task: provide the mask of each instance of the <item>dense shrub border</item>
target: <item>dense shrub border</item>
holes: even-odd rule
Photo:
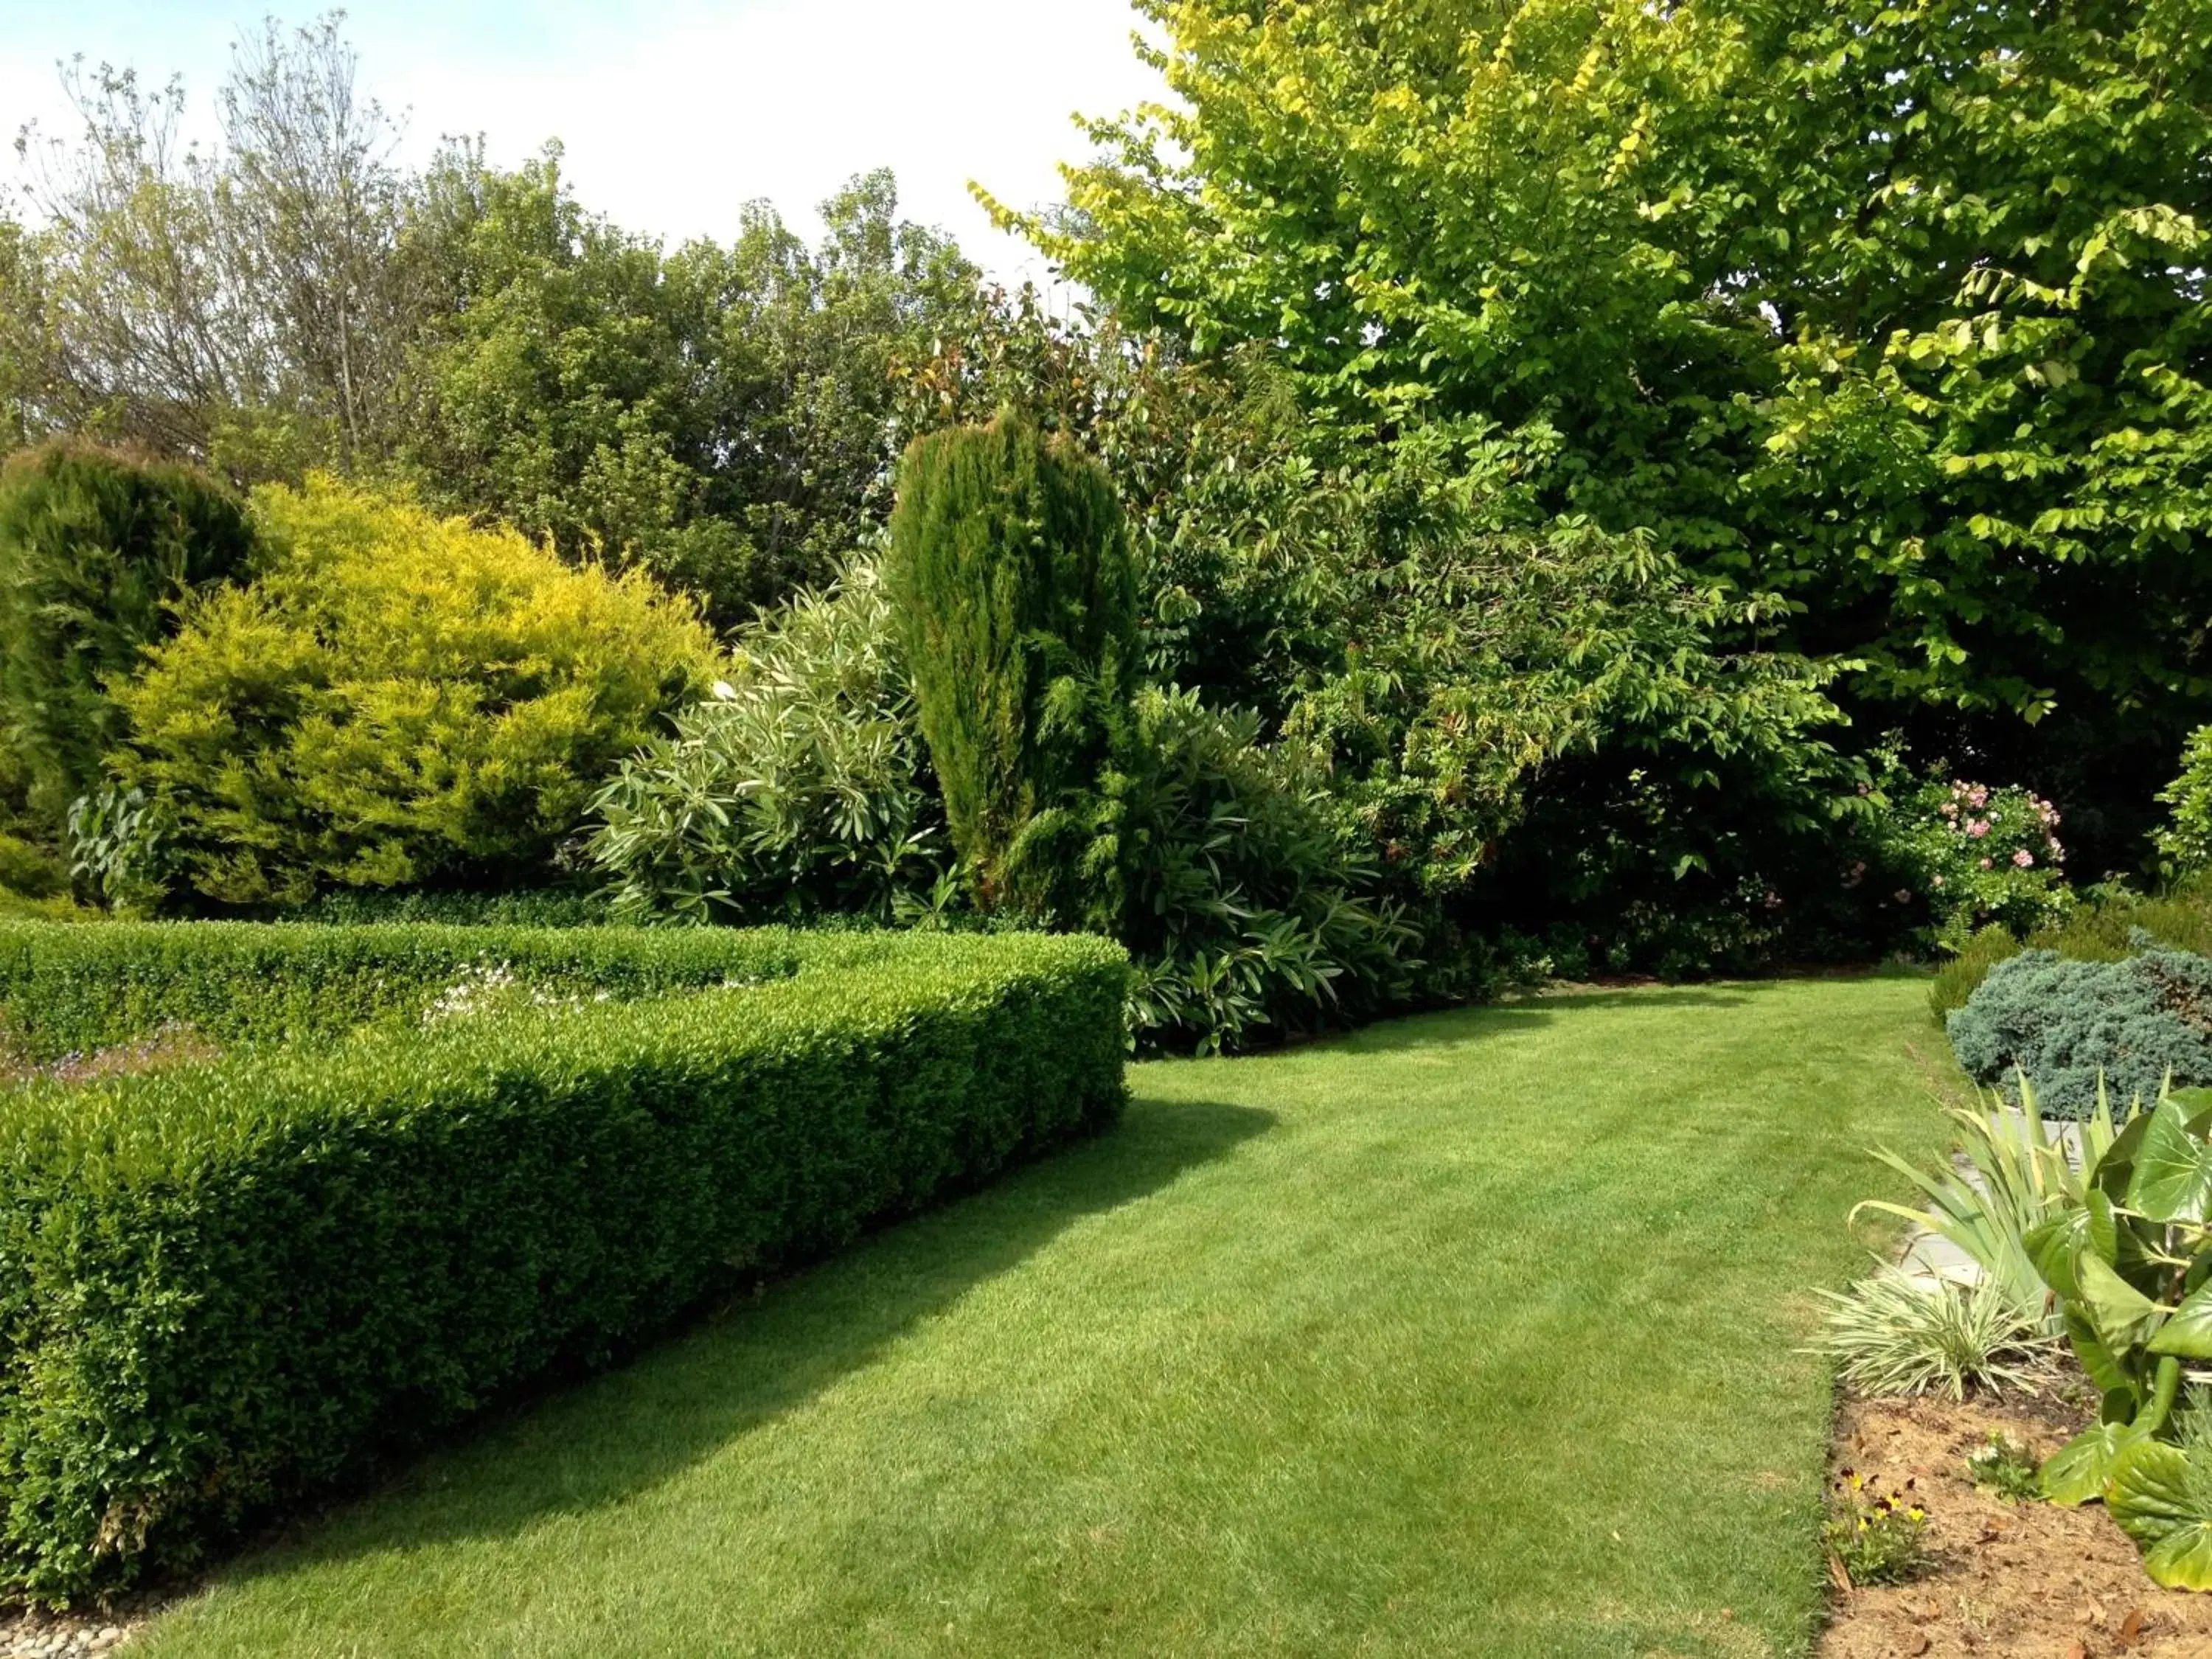
[[[573,1005],[365,1035],[328,1051],[255,1049],[210,1066],[123,1079],[76,1091],[36,1084],[0,1103],[0,1573],[15,1589],[57,1599],[190,1565],[246,1520],[469,1413],[500,1390],[566,1363],[596,1364],[738,1275],[805,1257],[1116,1115],[1122,1103],[1124,957],[1090,938],[903,936],[823,940],[794,979],[630,1002]],[[283,944],[296,968],[376,940]],[[793,935],[702,937],[806,957]],[[208,960],[257,961],[198,929]],[[46,939],[33,964],[78,949]],[[90,973],[99,946],[70,958]]]
[[[2063,924],[2033,931],[2024,941],[1998,925],[1983,928],[1939,973],[1930,989],[1930,1006],[1939,1022],[1966,1005],[1997,965],[2029,950],[2047,950],[2071,961],[2119,963],[2150,947],[2145,942],[2212,956],[2212,877],[2196,876],[2181,882],[2162,896],[2148,896],[2122,892],[2097,893]]]

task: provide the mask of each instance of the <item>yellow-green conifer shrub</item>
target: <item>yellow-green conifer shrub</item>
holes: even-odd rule
[[[603,777],[704,680],[714,642],[690,605],[637,575],[571,566],[515,532],[437,517],[416,505],[314,477],[301,489],[267,488],[252,501],[258,527],[276,556],[253,585],[207,593],[120,699],[134,729],[113,769],[167,805],[178,866],[195,890],[222,903],[295,903],[324,886],[393,887],[455,873],[497,881],[543,865],[577,823]]]

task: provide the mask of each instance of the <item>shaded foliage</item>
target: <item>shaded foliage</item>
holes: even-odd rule
[[[1072,212],[1048,223],[1010,213],[1133,327],[1158,327],[1203,355],[1268,342],[1320,419],[1383,436],[1425,422],[1496,436],[1547,509],[1638,530],[1744,601],[1730,642],[1850,662],[1846,696],[1892,723],[1925,706],[1932,750],[2113,808],[2075,817],[2101,860],[2132,856],[2149,788],[2212,700],[2199,638],[2212,594],[2197,549],[2212,520],[2203,270],[2212,202],[2199,158],[2212,135],[2212,48],[2193,4],[1894,8],[1878,0],[1672,7],[1499,0],[1459,7],[1307,0],[1257,9],[1237,0],[1147,0],[1167,39],[1154,56],[1177,98],[1091,126],[1103,154],[1071,174]],[[2063,732],[2050,754],[2024,735],[2039,720]]]
[[[243,504],[216,482],[185,466],[153,463],[81,444],[51,442],[13,456],[0,471],[0,719],[26,775],[28,807],[49,835],[58,831],[70,803],[100,784],[102,756],[125,735],[125,722],[111,691],[140,671],[145,651],[173,633],[180,608],[201,587],[246,574],[256,547]]]

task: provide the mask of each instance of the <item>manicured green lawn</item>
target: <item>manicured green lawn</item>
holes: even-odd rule
[[[1814,1318],[1802,1286],[1841,1281],[1862,1258],[1842,1229],[1850,1202],[1881,1185],[1859,1150],[1876,1139],[1919,1152],[1940,1133],[1908,1043],[1936,1048],[1919,980],[1883,978],[1588,994],[1406,1022],[1275,1058],[1139,1067],[1133,1113],[1120,1132],[800,1276],[611,1376],[500,1419],[393,1486],[226,1571],[143,1643],[143,1659],[284,1656],[971,1655],[1747,1656],[1800,1652],[1818,1616],[1820,1471],[1831,1396],[1822,1365],[1796,1352]]]

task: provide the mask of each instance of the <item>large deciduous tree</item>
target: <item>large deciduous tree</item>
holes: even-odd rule
[[[979,272],[945,234],[901,220],[891,173],[862,174],[823,205],[826,236],[811,247],[764,203],[750,205],[727,245],[702,240],[672,252],[580,205],[563,176],[558,144],[514,171],[490,166],[481,139],[449,140],[419,173],[398,164],[399,125],[356,85],[356,62],[334,15],[301,30],[270,26],[241,42],[217,97],[213,142],[191,142],[182,82],[150,88],[126,70],[65,68],[76,130],[19,135],[27,182],[21,222],[0,217],[0,443],[82,433],[208,465],[243,483],[299,479],[317,468],[369,478],[398,473],[441,507],[514,523],[575,557],[642,565],[698,593],[725,626],[831,570],[889,514],[890,463],[905,441],[900,369],[970,329],[985,301]]]
[[[69,140],[27,126],[18,136],[34,232],[17,246],[9,298],[22,306],[0,345],[22,391],[26,424],[97,434],[222,465],[240,477],[271,476],[317,462],[349,465],[381,452],[392,430],[400,371],[422,303],[416,263],[402,256],[410,183],[393,159],[400,129],[356,84],[357,61],[333,16],[297,31],[271,24],[240,44],[218,100],[219,141],[204,149],[187,139],[181,82],[150,92],[131,71],[71,66],[64,75],[79,125]]]
[[[765,203],[751,204],[732,243],[691,242],[672,254],[586,210],[566,187],[557,148],[514,173],[497,173],[471,149],[451,150],[425,183],[425,220],[453,253],[453,292],[428,325],[414,375],[422,416],[400,453],[431,494],[455,506],[501,516],[578,556],[591,549],[643,563],[702,594],[716,621],[730,625],[805,580],[823,578],[887,514],[898,363],[926,358],[936,337],[964,330],[981,303],[978,272],[943,235],[898,219],[896,182],[887,171],[863,176],[823,205],[827,237],[811,250]]]
[[[1887,0],[1141,0],[1167,36],[1156,55],[1179,102],[1094,125],[1101,158],[1071,173],[1073,213],[1033,230],[1068,267],[1133,321],[1170,328],[1205,350],[1269,341],[1316,405],[1355,432],[1437,421],[1498,430],[1553,508],[1643,530],[1756,603],[1752,639],[1858,660],[1857,699],[1966,711],[1987,734],[2057,714],[2107,766],[2132,744],[2164,755],[2212,702],[2200,641],[2212,604],[2203,538],[2212,524],[2212,312],[2204,292],[2212,180],[2212,34],[2193,0],[2052,5],[2034,0],[1896,6]]]

